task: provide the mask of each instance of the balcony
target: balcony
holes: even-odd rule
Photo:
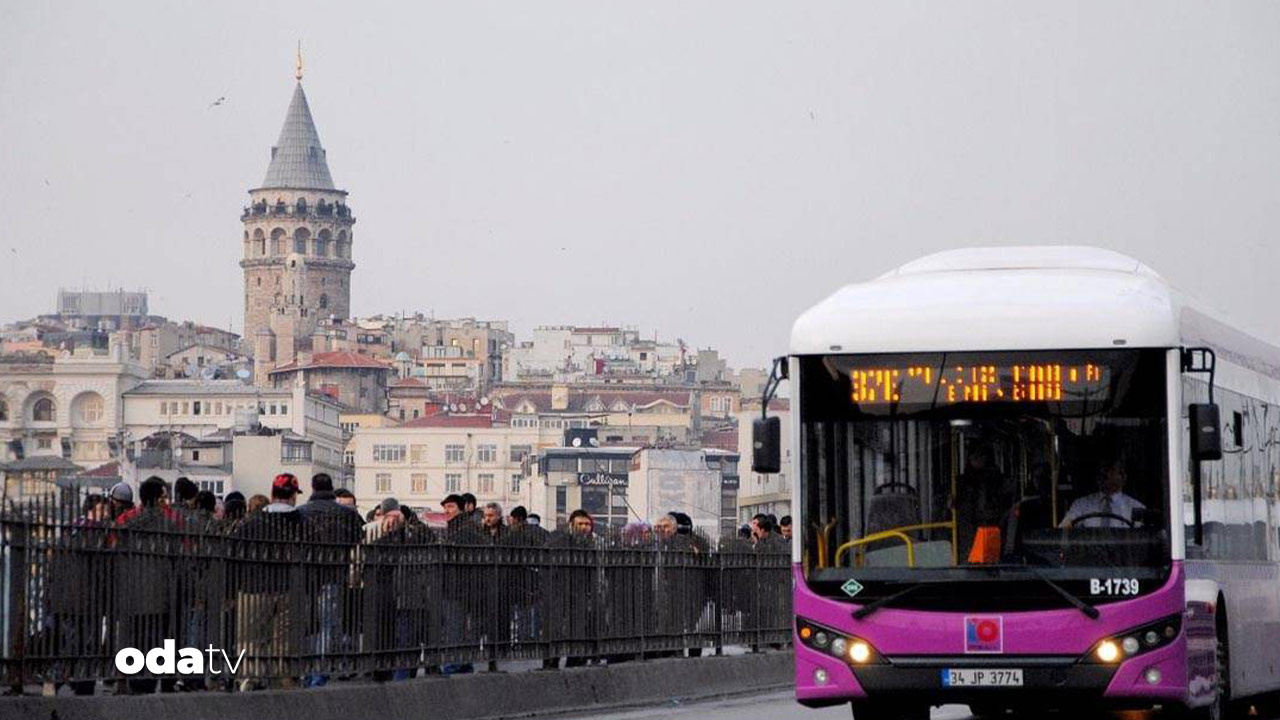
[[[265,201],[253,205],[244,207],[242,211],[241,220],[247,220],[251,218],[272,216],[279,217],[306,218],[337,218],[354,221],[354,217],[349,207],[343,204],[323,204],[312,207],[303,202],[293,206],[282,203],[269,205]]]

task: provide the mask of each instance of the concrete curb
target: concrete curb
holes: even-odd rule
[[[117,718],[143,718],[147,720],[257,720],[279,718],[302,718],[306,720],[350,720],[372,716],[384,720],[436,717],[476,720],[521,717],[655,705],[771,691],[793,684],[793,656],[789,651],[750,655],[662,660],[549,672],[487,673],[382,684],[336,685],[318,689],[229,693],[213,692],[114,697],[0,698],[0,718],[23,720],[113,720]]]

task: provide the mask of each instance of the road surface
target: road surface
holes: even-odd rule
[[[557,716],[563,718],[590,717],[599,720],[656,720],[662,718],[675,718],[685,720],[832,720],[836,718],[847,720],[851,717],[849,706],[844,705],[820,709],[810,709],[797,704],[790,691],[716,701],[684,704],[673,703],[600,715],[596,713]],[[934,709],[930,720],[969,720],[971,716],[966,705],[952,705]],[[1108,720],[1157,720],[1160,716],[1150,712],[1124,712],[1099,715]],[[1263,710],[1250,718],[1280,718],[1280,714]],[[1065,714],[1054,714],[1046,717],[1067,720],[1086,720]]]
[[[600,720],[656,720],[662,718],[681,718],[685,720],[749,720],[754,718],[773,720],[847,720],[852,716],[847,705],[818,709],[809,709],[797,704],[791,691],[774,694],[744,697],[712,702],[683,704],[669,704],[602,715],[591,712],[590,717]],[[966,706],[946,706],[934,710],[930,720],[964,720],[971,717]],[[585,714],[559,716],[568,718],[589,716]]]

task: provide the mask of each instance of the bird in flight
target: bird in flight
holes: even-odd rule
[[[225,103],[227,99],[225,96],[221,96],[209,105],[209,108],[212,108],[216,106],[219,106]]]

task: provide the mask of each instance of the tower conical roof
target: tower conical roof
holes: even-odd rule
[[[281,188],[335,190],[326,159],[325,153],[320,141],[301,82],[296,85],[276,146],[272,147],[272,155],[262,187],[267,188]]]

